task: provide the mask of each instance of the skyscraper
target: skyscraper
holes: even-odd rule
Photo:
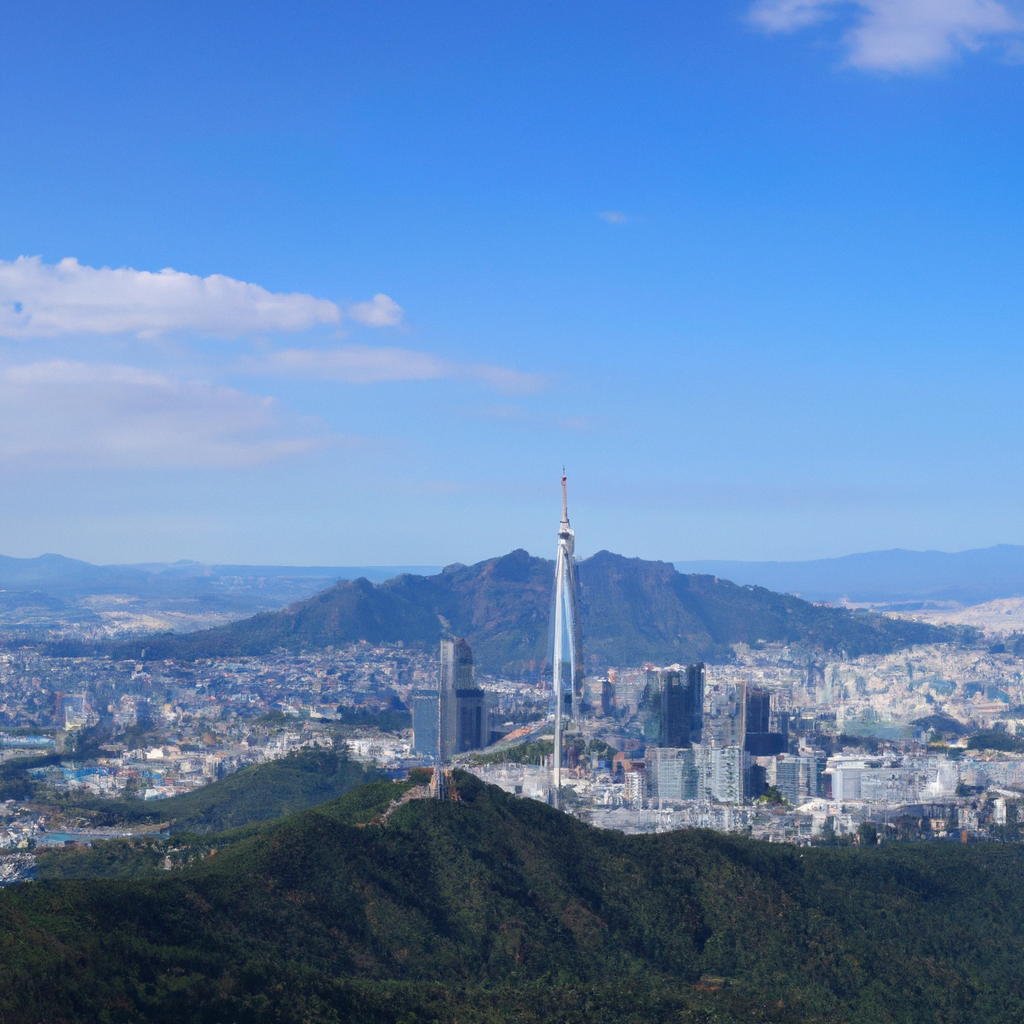
[[[459,711],[459,691],[473,690],[473,659],[470,645],[463,639],[447,639],[440,642],[440,677],[438,711],[438,724],[439,758],[442,763],[448,763],[456,752],[461,752],[458,747]]]
[[[647,683],[642,700],[644,737],[647,745],[666,748],[687,748],[700,743],[702,738],[705,668],[702,662],[683,668],[676,666],[665,669],[650,669],[647,674]]]
[[[438,744],[438,690],[425,690],[412,693],[410,701],[412,712],[414,739],[413,744],[416,751],[422,754],[436,755]]]
[[[744,749],[753,756],[772,756],[785,752],[789,738],[782,732],[771,732],[771,691],[755,687],[749,687],[746,696],[746,707]]]
[[[617,705],[615,687],[616,669],[609,669],[607,678],[602,681],[601,700],[601,708],[602,714],[606,717],[615,717],[617,712]]]
[[[743,748],[746,732],[745,722],[746,714],[746,683],[717,684],[712,690],[705,727],[706,732],[705,741],[712,747],[721,749],[733,747]]]
[[[484,690],[475,686],[472,650],[465,639],[441,640],[440,655],[441,659],[438,722],[439,736],[442,741],[441,759],[446,763],[455,755],[486,746],[488,735],[486,695]]]
[[[551,622],[553,687],[555,699],[555,735],[553,761],[555,794],[561,788],[562,739],[563,717],[570,716],[578,721],[583,691],[583,663],[578,601],[578,589],[574,558],[574,532],[570,526],[567,511],[567,479],[564,472],[561,479],[563,503],[562,518],[559,527],[552,623]]]
[[[486,747],[488,738],[486,696],[483,688],[469,687],[456,690],[456,717],[455,752],[461,753]]]
[[[691,744],[701,744],[703,735],[704,702],[705,697],[706,668],[704,662],[692,664],[687,667],[688,708],[690,717],[689,732]]]

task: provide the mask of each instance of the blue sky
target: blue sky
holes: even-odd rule
[[[579,549],[663,558],[812,558],[894,546],[951,550],[1024,540],[1021,451],[1024,302],[1024,4],[991,0],[773,0],[707,3],[52,3],[39,0],[5,6],[0,119],[0,553],[27,556],[51,550],[100,562],[176,559],[289,564],[432,564],[476,560],[517,547],[552,554],[564,462]]]

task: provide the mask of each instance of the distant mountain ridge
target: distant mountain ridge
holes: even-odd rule
[[[43,629],[64,626],[100,626],[102,622],[96,599],[114,599],[106,608],[122,608],[140,613],[161,612],[208,613],[220,619],[245,616],[261,610],[279,608],[323,590],[339,580],[366,576],[378,582],[404,572],[439,572],[441,567],[405,566],[352,567],[208,565],[196,562],[156,563],[137,565],[97,565],[53,553],[33,558],[0,557],[0,627]]]
[[[365,579],[344,581],[282,611],[264,613],[214,629],[187,634],[163,634],[123,644],[114,649],[122,656],[161,658],[227,657],[265,654],[278,647],[300,650],[356,641],[432,644],[448,630],[471,641],[478,667],[485,673],[535,677],[545,662],[554,563],[518,550],[471,566],[455,564],[432,576],[402,575],[377,585]],[[579,563],[584,650],[589,667],[729,659],[732,644],[781,641],[855,653],[888,652],[917,643],[947,642],[974,635],[968,631],[813,605],[798,598],[703,575],[682,575],[669,563],[629,558],[603,551]]]
[[[78,597],[109,593],[124,593],[141,596],[148,593],[193,594],[196,590],[222,583],[239,585],[241,581],[262,580],[266,583],[281,579],[307,579],[332,582],[338,579],[353,579],[363,576],[379,582],[406,572],[440,572],[441,566],[304,566],[209,564],[184,560],[172,563],[150,563],[115,565],[99,565],[51,553],[32,558],[18,558],[0,555],[0,589],[38,591],[57,597]]]
[[[856,554],[835,558],[793,562],[755,562],[716,560],[679,561],[672,564],[682,573],[709,573],[743,585],[751,584],[817,601],[910,605],[932,602],[954,602],[968,606],[1003,598],[1024,596],[1024,546],[1001,545],[953,553],[897,549]]]

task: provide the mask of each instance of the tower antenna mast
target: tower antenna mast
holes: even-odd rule
[[[566,681],[571,695],[570,711],[573,720],[579,719],[583,680],[582,669],[581,634],[579,618],[578,592],[574,556],[574,532],[570,526],[567,509],[567,479],[564,466],[561,479],[562,491],[562,517],[559,527],[555,579],[554,617],[551,626],[553,634],[553,650],[552,665],[555,708],[552,801],[557,807],[561,785],[561,777]],[[569,679],[564,678],[564,669],[568,661]]]

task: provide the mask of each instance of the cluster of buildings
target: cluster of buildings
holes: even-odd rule
[[[582,758],[563,777],[563,807],[593,824],[628,832],[652,832],[694,827],[741,833],[776,842],[818,842],[830,833],[837,837],[856,836],[864,823],[872,823],[878,835],[904,839],[952,838],[963,841],[1018,838],[1013,827],[1018,807],[1024,807],[1024,753],[964,750],[933,750],[915,745],[904,752],[894,746],[879,756],[848,748],[842,753],[779,754],[752,762],[766,772],[762,797],[737,798],[736,790],[714,793],[710,785],[701,790],[700,775],[688,768],[690,792],[674,785],[667,793],[663,776],[656,785],[651,777],[662,771],[666,757],[691,763],[677,754],[687,749],[699,759],[698,746],[687,748],[639,747],[611,758]],[[537,763],[469,763],[465,767],[486,781],[521,797],[550,802],[551,772],[550,755]]]
[[[239,741],[219,744],[212,750],[183,748],[173,743],[116,751],[83,761],[68,760],[29,769],[29,776],[57,792],[80,792],[99,797],[140,797],[147,800],[166,798],[190,792],[248,765],[282,757],[293,751],[309,747],[334,746],[334,736],[321,725],[313,722],[274,730],[259,730],[267,735],[259,736],[252,732]]]
[[[437,668],[433,654],[401,645],[354,643],[298,655],[283,651],[260,657],[151,662],[120,661],[104,657],[54,657],[32,649],[0,650],[0,730],[72,730],[89,727],[110,715],[119,716],[119,723],[141,713],[144,724],[185,725],[192,721],[206,720],[209,725],[276,712],[293,717],[334,718],[355,713],[370,714],[402,706],[402,695],[412,688],[436,684]]]
[[[965,750],[966,736],[988,729],[1024,740],[1024,662],[1004,650],[920,647],[894,655],[825,660],[820,652],[783,645],[738,646],[729,664],[623,667],[577,684],[576,666],[566,663],[560,781],[566,808],[600,823],[638,831],[700,825],[795,842],[820,834],[827,824],[839,834],[874,820],[883,829],[941,836],[954,808],[960,831],[980,836],[1012,825],[1018,799],[1024,800],[1024,754]],[[443,642],[440,653],[391,645],[352,644],[310,654],[156,663],[49,657],[30,650],[0,651],[0,758],[57,752],[64,760],[36,771],[39,780],[58,790],[158,798],[190,791],[243,766],[312,743],[343,740],[353,758],[374,762],[398,776],[412,765],[435,763],[441,739],[445,762],[460,762],[512,792],[552,801],[555,704],[550,688],[475,675],[470,645],[455,639]],[[474,753],[487,749],[490,762],[520,742],[550,744],[540,763],[471,765]],[[75,754],[77,739],[98,723],[115,737],[108,749],[83,759]],[[381,729],[382,713],[401,714],[411,710],[412,729],[403,731],[400,717]]]
[[[0,649],[0,759],[29,752],[62,754],[62,760],[32,769],[52,789],[156,799],[190,791],[249,763],[285,754],[300,746],[343,741],[352,757],[376,763],[398,777],[413,765],[458,763],[518,795],[547,801],[602,825],[636,831],[702,826],[795,842],[856,831],[869,823],[899,835],[1011,836],[1024,795],[1024,661],[1000,643],[974,648],[938,645],[854,658],[827,656],[815,648],[779,644],[736,645],[729,663],[610,668],[604,676],[585,678],[571,527],[564,480],[552,609],[549,687],[476,676],[470,646],[464,639],[442,639],[439,651],[355,642],[299,655],[281,651],[262,657],[150,662],[48,656],[27,647]],[[1000,753],[968,749],[967,736],[987,731],[1006,740]],[[106,735],[106,749],[78,758],[79,739],[91,730]],[[522,764],[524,748],[536,753],[537,763]]]
[[[516,719],[543,718],[543,714],[531,715],[530,709],[540,706],[547,711],[548,696],[534,687],[513,687],[493,683],[486,689],[475,681],[473,655],[466,639],[445,639],[440,642],[438,684],[435,688],[410,691],[407,697],[412,712],[413,750],[424,757],[449,763],[457,756],[480,750],[503,739],[516,729]]]
[[[637,715],[645,743],[646,759],[631,764],[626,773],[639,776],[628,786],[638,797],[659,803],[710,799],[719,803],[740,803],[763,795],[768,761],[788,750],[788,713],[773,711],[771,693],[743,682],[708,685],[706,665],[702,664],[647,670],[647,684],[639,703]]]
[[[6,851],[17,850],[27,850],[34,842],[35,836],[40,832],[40,825],[35,816],[31,816],[19,814],[17,802],[13,800],[6,800],[0,807],[0,850]]]

